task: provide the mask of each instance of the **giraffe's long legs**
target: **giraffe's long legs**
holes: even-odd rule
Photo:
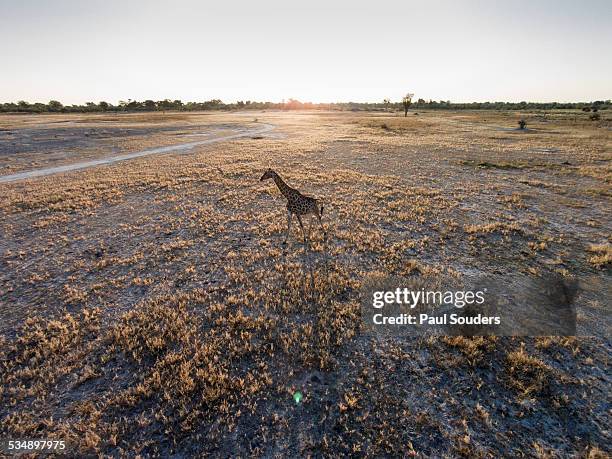
[[[306,245],[307,243],[306,234],[304,226],[300,215],[296,215],[299,223],[302,230],[303,235],[304,239],[304,244]]]
[[[312,214],[310,217],[310,221],[308,229],[308,231],[307,235],[308,239],[310,239],[310,235],[312,230],[313,221]]]
[[[324,240],[325,242],[327,239],[327,235],[324,228],[322,224],[322,218],[320,213],[317,213],[316,215],[318,219],[320,225]]]
[[[288,210],[287,223],[287,230],[285,239],[283,243],[284,244],[286,244],[290,233],[290,229],[292,220],[292,212]]]

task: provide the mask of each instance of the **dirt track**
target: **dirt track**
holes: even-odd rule
[[[152,148],[135,152],[105,157],[101,159],[73,163],[62,166],[50,167],[12,174],[0,176],[0,183],[4,183],[49,175],[100,166],[150,155],[166,153],[187,152],[198,146],[207,145],[236,139],[249,136],[257,136],[273,130],[275,126],[266,123],[261,129],[249,129],[238,133],[210,139],[198,141],[182,143],[167,146]],[[199,132],[195,134],[187,134],[192,136],[197,135],[207,135],[203,132]]]

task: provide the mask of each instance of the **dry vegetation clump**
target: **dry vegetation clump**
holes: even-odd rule
[[[248,317],[240,311],[229,316],[209,317],[209,322],[198,323],[197,316],[185,306],[194,297],[186,296],[169,301],[161,299],[133,313],[128,313],[117,327],[111,331],[113,341],[110,350],[125,352],[139,364],[146,362],[146,366],[137,383],[118,393],[109,402],[109,406],[121,410],[125,407],[138,407],[154,401],[158,407],[154,420],[166,429],[170,429],[177,440],[190,432],[206,418],[210,423],[224,418],[231,427],[240,400],[247,399],[271,383],[265,360],[267,346],[273,342],[271,331],[275,323],[260,317]],[[194,300],[201,304],[203,297]]]
[[[84,309],[78,315],[66,314],[56,319],[34,318],[27,319],[12,341],[7,342],[0,352],[0,401],[4,408],[0,425],[0,433],[21,438],[36,437],[40,434],[57,435],[71,443],[90,440],[89,435],[80,436],[79,432],[72,428],[67,428],[50,410],[48,402],[59,391],[69,391],[80,387],[87,382],[100,376],[99,369],[96,365],[90,365],[87,358],[93,347],[100,329],[100,309]],[[5,410],[9,407],[19,407],[13,410]]]
[[[553,369],[541,360],[533,356],[528,355],[523,345],[517,350],[507,354],[507,366],[508,384],[519,392],[520,395],[524,397],[541,395],[540,394],[549,389],[555,373]]]
[[[547,336],[545,337],[540,337],[536,338],[535,342],[536,348],[544,349],[555,348],[561,348],[568,349],[575,357],[580,351],[580,342],[579,338],[570,336],[566,337]]]
[[[162,297],[153,300],[138,308],[127,313],[115,327],[110,331],[114,345],[130,356],[140,364],[144,358],[153,359],[161,352],[166,352],[174,347],[189,341],[196,332],[195,317],[186,309],[186,299],[182,299],[176,302],[169,302],[167,298]]]
[[[469,225],[465,227],[465,231],[469,234],[484,234],[496,232],[499,232],[505,235],[507,235],[513,232],[520,232],[521,230],[520,226],[516,223],[494,222],[495,223]]]
[[[593,254],[593,255],[589,257],[589,262],[593,265],[598,268],[606,267],[612,263],[612,245],[608,243],[604,244],[592,244],[588,247],[587,251]]]
[[[68,313],[56,319],[34,318],[27,319],[15,339],[3,346],[1,381],[5,398],[13,404],[19,401],[33,398],[44,399],[50,387],[79,366],[79,362],[66,360],[67,351],[81,353],[87,352],[87,345],[99,331],[99,323],[100,309],[83,309],[77,316]]]
[[[598,403],[610,391],[605,371],[610,352],[600,305],[609,303],[602,289],[593,289],[579,305],[579,328],[595,338],[524,338],[522,348],[511,338],[453,336],[424,339],[379,336],[364,329],[359,312],[362,282],[375,272],[407,278],[446,276],[460,282],[469,276],[562,272],[573,277],[595,276],[602,286],[608,281],[609,251],[605,243],[583,248],[610,237],[607,195],[591,191],[607,188],[607,134],[586,119],[575,122],[573,116],[529,116],[529,133],[517,133],[514,113],[423,112],[417,117],[344,113],[264,113],[258,118],[278,126],[273,135],[201,147],[186,155],[162,155],[36,180],[1,184],[0,315],[0,437],[63,437],[83,456],[358,456],[533,456],[550,452],[559,456],[606,453],[608,412]],[[286,223],[285,204],[275,188],[257,181],[266,167],[276,168],[291,185],[324,201],[327,243],[313,226],[310,251],[304,249],[295,226],[286,248],[281,245]],[[116,141],[135,150],[140,143],[176,143],[175,132],[193,132],[182,123],[247,123],[236,114],[187,115],[181,120],[148,113],[132,122],[174,129],[145,141]],[[466,167],[485,163],[517,167]],[[304,396],[298,404],[292,396],[298,391]],[[131,124],[124,116],[109,121]],[[85,115],[83,124],[96,123]]]
[[[461,358],[452,360],[458,364],[462,364],[466,363],[471,366],[482,365],[496,348],[497,337],[479,336],[475,337],[457,336],[450,337],[443,337],[442,342],[452,349],[458,350],[461,354]]]
[[[501,202],[505,203],[508,207],[513,208],[525,209],[527,206],[525,202],[526,194],[522,193],[513,193],[510,195],[501,197]]]

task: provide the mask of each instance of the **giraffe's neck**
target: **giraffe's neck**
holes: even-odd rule
[[[274,174],[274,180],[281,193],[288,199],[294,194],[294,190],[286,184],[278,174]]]

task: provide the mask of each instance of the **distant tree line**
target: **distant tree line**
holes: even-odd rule
[[[24,101],[19,101],[15,103],[0,103],[0,112],[37,113],[110,112],[194,111],[213,110],[286,110],[309,109],[353,111],[403,111],[407,114],[407,108],[418,109],[489,110],[534,110],[577,109],[589,112],[610,109],[612,105],[610,100],[602,101],[565,103],[551,102],[542,103],[534,102],[486,102],[454,103],[450,101],[418,100],[407,100],[405,96],[401,102],[391,102],[388,98],[379,103],[348,102],[344,103],[318,103],[302,102],[292,99],[278,103],[270,102],[240,101],[233,103],[225,103],[218,99],[201,102],[185,102],[167,99],[157,101],[151,100],[138,101],[134,100],[121,101],[116,105],[103,101],[97,103],[93,102],[88,102],[83,105],[65,105],[58,101],[52,100],[47,103],[31,103]]]

